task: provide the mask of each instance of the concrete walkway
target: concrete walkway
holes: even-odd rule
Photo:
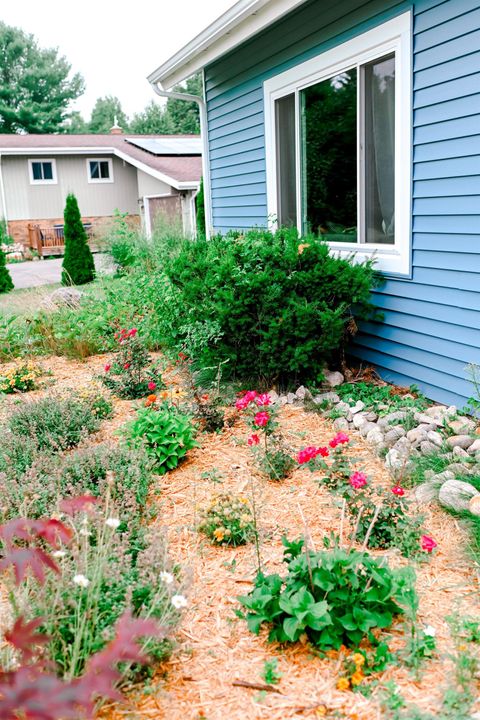
[[[21,289],[35,287],[57,283],[61,282],[61,276],[63,257],[45,260],[31,261],[7,264],[15,289]],[[94,256],[97,272],[104,274],[113,272],[113,268],[110,256],[97,252]]]

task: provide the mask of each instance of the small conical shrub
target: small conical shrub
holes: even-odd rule
[[[11,291],[14,287],[9,270],[6,266],[6,258],[5,254],[0,247],[0,293],[5,293]]]
[[[62,276],[61,280],[63,285],[81,285],[92,281],[95,277],[95,269],[93,256],[88,244],[87,236],[83,226],[77,201],[73,194],[69,194],[66,200],[66,204],[64,212],[64,226],[65,252],[62,267]]]
[[[201,179],[200,187],[195,199],[196,205],[196,221],[197,235],[200,237],[205,237],[206,231],[205,208],[204,191],[204,187],[203,176]]]

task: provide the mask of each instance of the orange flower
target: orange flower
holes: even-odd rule
[[[148,396],[146,401],[145,404],[147,407],[156,403],[157,397],[155,394],[152,394]]]
[[[359,667],[363,666],[365,662],[365,658],[363,654],[358,652],[357,652],[353,655],[352,659],[356,666]]]
[[[165,390],[160,393],[160,398],[164,400],[168,398],[168,390]]]
[[[336,659],[338,654],[336,650],[332,649],[328,650],[325,654],[329,659]]]
[[[355,673],[354,672],[350,679],[353,686],[355,686],[360,685],[362,681],[364,678],[363,671],[362,673],[361,669],[357,669]]]
[[[350,682],[347,678],[343,677],[337,681],[337,689],[341,691],[345,691],[349,689],[350,687]]]

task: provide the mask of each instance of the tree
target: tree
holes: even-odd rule
[[[1,247],[0,248],[0,293],[5,293],[11,291],[14,287],[9,270],[6,266],[6,256]]]
[[[83,134],[89,132],[89,126],[82,116],[80,112],[74,110],[71,114],[68,120],[64,123],[63,132],[70,134]]]
[[[143,112],[135,114],[130,124],[130,132],[138,134],[174,134],[175,130],[171,119],[162,106],[153,100],[145,107]]]
[[[200,187],[195,199],[196,209],[196,222],[197,236],[201,237],[205,237],[206,233],[205,209],[204,196],[204,187],[203,176],[201,179]]]
[[[0,22],[0,133],[28,132],[33,133],[51,133],[61,131],[63,122],[69,115],[68,108],[71,101],[79,97],[84,92],[84,82],[82,76],[77,73],[70,78],[71,66],[63,56],[58,56],[58,49],[43,49],[39,47],[33,35],[27,34],[18,28],[12,27]]]
[[[200,134],[200,121],[198,104],[195,102],[189,102],[182,100],[167,99],[166,112],[171,121],[174,133],[196,134]],[[188,93],[194,95],[203,96],[202,78],[200,74],[196,74],[187,80],[185,86],[179,85],[174,87],[174,92]]]
[[[78,285],[90,282],[95,278],[95,269],[93,256],[89,247],[85,230],[83,226],[77,201],[75,196],[71,193],[67,196],[64,214],[64,225],[65,253],[62,266],[62,275],[61,280],[63,285]]]
[[[122,108],[120,100],[116,97],[112,96],[106,96],[98,98],[92,111],[88,129],[92,133],[109,133],[115,122],[125,131],[129,129],[128,119]]]

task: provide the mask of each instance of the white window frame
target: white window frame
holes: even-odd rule
[[[52,158],[43,158],[32,158],[28,160],[29,171],[30,185],[50,185],[58,183],[57,177],[56,164],[56,160]],[[33,163],[47,163],[51,163],[52,167],[52,179],[40,180],[34,178],[33,173]]]
[[[409,276],[411,271],[412,148],[412,27],[411,12],[407,12],[342,44],[288,70],[264,82],[266,161],[268,224],[273,231],[277,226],[277,165],[275,111],[275,101],[287,95],[295,93],[296,119],[296,191],[298,231],[302,233],[301,202],[301,182],[300,92],[307,87],[346,71],[395,52],[395,245],[367,243],[347,243],[329,242],[331,249],[344,257],[353,253],[359,261],[375,256],[377,269],[387,274]],[[360,179],[360,163],[357,162],[358,209],[357,214],[359,225],[361,221],[361,204],[363,200],[363,191]],[[361,116],[357,111],[357,153],[360,158],[360,146]]]
[[[88,183],[114,183],[113,170],[113,166],[112,159],[107,157],[99,157],[95,158],[90,157],[86,159],[87,177]],[[90,171],[90,162],[108,162],[109,170],[109,178],[92,178]]]

